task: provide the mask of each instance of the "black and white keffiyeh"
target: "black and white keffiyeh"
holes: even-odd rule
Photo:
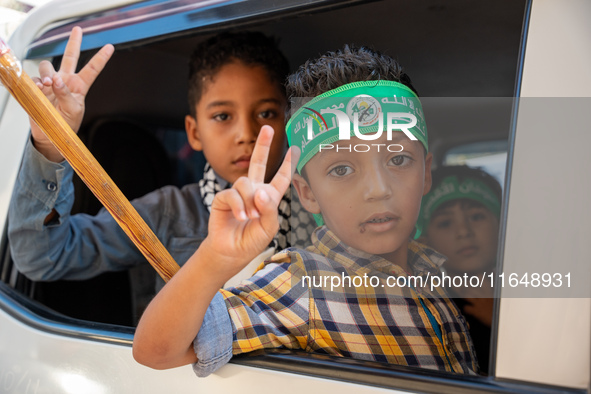
[[[316,227],[316,224],[312,216],[308,212],[304,210],[295,194],[293,200],[291,188],[289,188],[283,196],[278,208],[279,216],[279,230],[269,246],[274,248],[276,252],[280,251],[291,246],[304,247],[310,243],[310,237]],[[217,175],[209,163],[206,163],[203,177],[199,182],[200,192],[204,204],[210,213],[213,200],[216,194],[221,191],[230,187],[231,184]]]
[[[231,186],[227,181],[217,176],[212,168],[209,163],[205,163],[203,178],[199,182],[199,186],[202,199],[204,204],[207,208],[210,213],[214,197],[219,192]]]

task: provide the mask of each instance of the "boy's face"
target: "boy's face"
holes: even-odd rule
[[[482,272],[495,264],[497,251],[499,223],[498,219],[491,211],[481,204],[473,200],[463,199],[442,205],[433,213],[426,230],[426,243],[448,258],[445,267],[453,273],[461,273]]]
[[[412,141],[401,132],[393,132],[393,140],[387,141],[385,133],[380,139],[372,141],[363,141],[357,138],[336,143],[342,150],[324,150],[315,155],[304,167],[308,182],[301,176],[294,176],[294,183],[304,207],[312,213],[322,213],[326,225],[346,244],[361,251],[382,256],[393,262],[406,265],[406,246],[410,236],[414,229],[419,212],[421,197],[429,191],[431,182],[431,153],[424,157],[424,150],[420,142]],[[367,152],[353,152],[343,151],[341,147],[358,144],[369,144],[372,148]],[[402,152],[390,152],[382,145],[379,150],[370,144],[399,144],[403,146]],[[394,146],[391,150],[400,150]]]
[[[268,159],[266,176],[267,180],[271,179],[279,167],[287,148],[284,130],[284,118],[286,99],[275,82],[270,80],[265,69],[260,66],[250,66],[238,61],[223,66],[210,80],[205,82],[202,96],[196,107],[196,119],[189,115],[184,119],[189,142],[194,150],[202,150],[207,160],[219,176],[233,184],[239,177],[248,175],[248,169],[255,142],[262,125],[271,125],[275,131]]]

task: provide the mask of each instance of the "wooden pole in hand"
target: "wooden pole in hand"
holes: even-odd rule
[[[22,69],[20,61],[11,53],[7,45],[0,38],[0,81],[42,130],[89,188],[110,213],[125,232],[163,279],[167,281],[178,271],[179,267],[165,248],[123,194],[111,179],[72,129],[26,73]]]

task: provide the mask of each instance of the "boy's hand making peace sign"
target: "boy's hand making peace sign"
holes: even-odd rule
[[[236,181],[231,189],[225,190],[217,194],[213,202],[209,224],[208,236],[204,244],[221,256],[230,261],[225,268],[230,278],[267,247],[279,229],[278,214],[278,205],[290,184],[294,166],[291,162],[296,163],[299,155],[288,151],[280,168],[269,184],[264,183],[267,160],[274,132],[270,126],[263,126],[257,139],[251,159],[247,177],[241,177]]]
[[[42,61],[39,66],[40,77],[31,78],[63,117],[71,128],[77,133],[82,121],[85,109],[85,98],[88,91],[114,52],[114,47],[109,44],[100,49],[80,71],[76,73],[82,39],[82,28],[74,27],[68,40],[59,71],[56,71],[49,61]],[[35,146],[47,159],[56,162],[64,160],[62,156],[35,123],[31,120],[31,131]]]
[[[226,281],[238,272],[267,247],[278,230],[278,206],[291,181],[294,165],[299,158],[298,150],[288,151],[280,168],[270,183],[264,184],[265,169],[274,130],[269,126],[263,126],[257,139],[251,159],[248,175],[237,180],[231,189],[218,193],[213,202],[209,223],[208,236],[193,255],[154,298],[142,316],[135,333],[133,349],[135,359],[142,364],[157,368],[169,368],[196,362],[196,356],[193,346],[193,340],[199,331],[210,302]]]

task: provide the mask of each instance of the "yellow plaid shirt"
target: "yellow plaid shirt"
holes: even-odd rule
[[[290,248],[272,257],[252,278],[235,288],[221,290],[229,313],[233,328],[233,355],[265,348],[282,347],[360,359],[464,373],[478,372],[478,366],[465,319],[443,289],[411,286],[393,287],[386,285],[400,276],[409,276],[403,269],[378,256],[365,253],[346,246],[327,227],[320,227],[312,236],[313,245],[305,250]],[[438,267],[445,257],[413,240],[409,245],[408,264],[413,276],[427,277],[441,274]],[[346,282],[345,286],[331,287],[333,277]],[[368,278],[361,286],[357,286],[364,277]],[[345,277],[353,279],[350,284]]]

